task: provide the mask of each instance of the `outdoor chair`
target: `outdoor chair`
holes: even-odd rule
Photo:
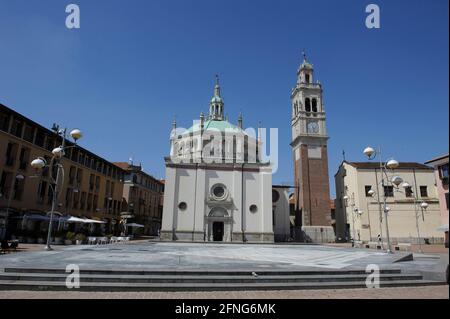
[[[97,238],[95,237],[88,237],[88,244],[91,245],[95,245],[97,241]]]
[[[15,240],[11,241],[11,242],[9,246],[9,249],[11,249],[15,251],[16,251],[16,248],[17,250],[19,244],[18,240]]]
[[[108,242],[108,241],[107,237],[101,237],[97,238],[97,243],[98,245],[107,244]]]

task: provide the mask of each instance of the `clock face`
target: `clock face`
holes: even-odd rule
[[[309,134],[315,134],[319,133],[319,126],[317,122],[313,121],[314,122],[309,122],[307,126],[307,130]]]

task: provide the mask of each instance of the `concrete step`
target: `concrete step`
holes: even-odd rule
[[[0,283],[0,290],[47,290],[70,291],[199,291],[242,290],[291,290],[314,289],[337,289],[360,288],[366,288],[365,282],[353,282],[349,281],[343,282],[315,282],[285,283],[262,283],[258,282],[252,283],[109,283],[105,282],[99,283],[95,282],[87,283],[81,283],[81,288],[68,289],[64,282],[46,281],[1,280]],[[416,286],[441,285],[446,283],[436,281],[414,280],[400,280],[396,281],[388,281],[380,283],[380,287],[401,287]]]
[[[251,275],[254,270],[229,270],[211,271],[210,269],[198,270],[176,270],[172,269],[160,270],[145,270],[123,269],[86,269],[80,268],[80,274],[113,275],[181,275],[186,276],[190,275],[229,276]],[[345,274],[352,275],[362,274],[367,275],[365,269],[321,270],[305,270],[301,271],[289,270],[256,270],[258,276],[295,275],[340,275]],[[4,269],[4,273],[19,273],[62,274],[67,275],[65,269],[57,268],[33,268],[9,267]],[[398,269],[381,269],[380,274],[400,274],[402,270]]]
[[[89,283],[93,282],[102,283],[253,283],[257,282],[262,283],[278,283],[301,282],[343,282],[345,281],[352,282],[356,281],[365,282],[368,274],[349,274],[327,275],[267,275],[255,277],[250,275],[232,275],[228,276],[222,275],[175,275],[171,274],[165,275],[112,275],[82,274],[80,279],[82,283]],[[0,273],[0,282],[7,281],[42,281],[65,282],[68,274],[30,273],[14,273],[8,272],[6,273]],[[380,281],[421,280],[422,274],[380,274]]]

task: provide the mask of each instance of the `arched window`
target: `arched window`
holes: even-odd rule
[[[307,112],[311,112],[311,103],[309,98],[306,98],[305,101],[305,111]]]
[[[307,74],[306,73],[305,78],[306,83],[310,83],[310,76],[311,75]]]
[[[317,100],[318,99],[314,98],[312,100],[312,110],[313,112],[317,112]]]

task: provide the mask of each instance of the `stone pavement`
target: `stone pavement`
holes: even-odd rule
[[[235,244],[175,243],[165,242],[137,241],[123,244],[68,246],[55,246],[56,250],[48,252],[42,250],[23,253],[13,253],[0,256],[0,269],[7,267],[44,268],[57,268],[64,269],[69,264],[77,264],[82,269],[142,269],[155,270],[159,269],[172,270],[193,269],[224,270],[261,270],[270,269],[295,270],[340,269],[359,269],[364,268],[369,264],[376,264],[383,268],[400,268],[405,271],[425,270],[442,272],[448,263],[448,254],[414,254],[415,260],[406,262],[394,263],[399,258],[406,255],[405,253],[386,254],[385,252],[368,249],[358,249],[317,245]]]
[[[61,268],[65,269],[67,264],[76,264],[85,269],[172,269],[249,269],[253,270],[262,269],[329,269],[360,268],[372,263],[380,265],[392,265],[394,260],[406,254],[399,253],[390,255],[380,251],[331,247],[315,245],[264,245],[238,244],[170,243],[141,241],[127,244],[121,244],[84,246],[61,246],[53,251],[36,251],[25,253],[8,254],[0,257],[0,268],[10,267]]]
[[[67,292],[37,291],[0,291],[0,299],[449,299],[449,286],[428,286],[426,287],[418,287],[367,289],[350,289],[328,290],[296,290],[274,291],[258,291],[194,292],[77,292],[73,291]]]

